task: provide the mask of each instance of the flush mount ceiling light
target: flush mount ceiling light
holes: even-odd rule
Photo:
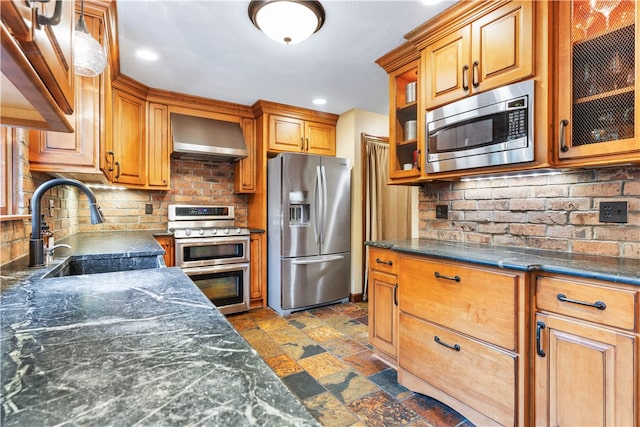
[[[106,54],[104,49],[97,40],[92,37],[87,30],[84,18],[84,9],[83,0],[81,0],[81,9],[80,16],[76,25],[74,37],[75,37],[73,54],[74,56],[74,71],[76,75],[91,77],[97,76],[104,71],[107,62],[106,58]]]
[[[325,12],[319,1],[273,0],[252,0],[249,5],[248,12],[252,23],[269,37],[277,42],[285,44],[295,44],[304,40],[321,28],[325,20]]]

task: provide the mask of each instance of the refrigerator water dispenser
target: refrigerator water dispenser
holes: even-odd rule
[[[289,205],[289,226],[309,226],[310,222],[310,204],[299,204],[297,205]]]

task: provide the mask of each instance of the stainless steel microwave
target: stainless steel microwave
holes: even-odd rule
[[[534,80],[530,80],[494,89],[454,102],[427,112],[426,117],[426,171],[432,173],[528,162],[534,160],[534,116]]]

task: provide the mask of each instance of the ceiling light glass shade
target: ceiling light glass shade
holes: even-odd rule
[[[322,27],[325,17],[323,6],[317,1],[302,1],[280,0],[262,1],[252,0],[249,6],[249,15],[254,25],[265,33],[270,38],[280,43],[287,44],[295,44],[304,40]]]

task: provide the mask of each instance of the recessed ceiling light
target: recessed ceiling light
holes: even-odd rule
[[[327,102],[327,100],[322,98],[317,98],[312,100],[313,104],[318,105],[325,105]]]
[[[429,6],[432,5],[439,3],[439,2],[443,0],[421,0],[422,3]]]
[[[135,54],[139,59],[146,61],[155,61],[159,58],[158,54],[150,50],[146,49],[138,49]]]

